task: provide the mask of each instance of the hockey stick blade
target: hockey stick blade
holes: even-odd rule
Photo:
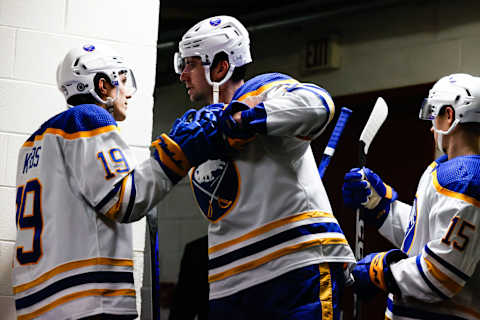
[[[388,109],[387,105],[385,101],[382,97],[379,97],[376,102],[371,113],[367,122],[360,136],[360,148],[359,163],[360,167],[364,166],[366,162],[366,157],[370,145],[378,131],[386,119],[388,113]]]
[[[385,100],[381,97],[379,97],[376,102],[364,128],[360,136],[359,147],[359,168],[364,167],[366,163],[368,150],[371,143],[388,115],[388,108]],[[359,213],[361,209],[357,209],[356,212],[355,249],[355,256],[358,261],[364,257],[364,244],[365,240],[364,233],[364,221]],[[362,312],[362,304],[357,294],[352,295],[354,299],[353,320],[360,320]]]
[[[340,138],[348,120],[352,112],[351,110],[345,107],[341,107],[341,112],[338,118],[337,122],[328,142],[319,165],[318,170],[320,177],[323,178],[326,169],[330,162],[330,160],[334,153]]]

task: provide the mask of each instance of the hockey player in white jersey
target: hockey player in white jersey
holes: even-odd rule
[[[107,47],[87,45],[70,50],[57,70],[57,84],[71,107],[43,123],[22,146],[19,154],[17,174],[16,213],[17,236],[13,270],[13,288],[18,319],[132,319],[137,316],[133,278],[132,237],[131,225],[125,224],[142,218],[187,173],[189,168],[206,160],[214,145],[210,142],[216,131],[205,112],[201,117],[185,117],[177,120],[169,134],[164,134],[152,143],[154,151],[149,159],[141,163],[136,162],[132,151],[121,137],[116,122],[125,119],[128,101],[137,89],[133,73],[123,58]]]
[[[344,267],[354,262],[353,254],[333,213],[323,185],[318,173],[309,142],[320,135],[334,115],[334,103],[327,91],[314,84],[301,83],[287,75],[276,73],[262,74],[244,83],[246,65],[251,62],[248,31],[237,19],[227,16],[218,16],[201,21],[186,32],[179,44],[179,50],[174,60],[176,70],[187,89],[191,100],[213,104],[200,110],[212,110],[221,119],[219,125],[227,146],[231,151],[230,156],[209,161],[191,170],[191,183],[195,198],[202,212],[209,221],[209,247],[210,319],[339,319],[340,295],[345,282]]]
[[[433,86],[420,111],[420,119],[432,120],[432,130],[437,147],[446,154],[433,162],[425,171],[419,181],[415,198],[411,206],[396,200],[397,194],[392,188],[382,182],[380,177],[367,168],[353,169],[345,175],[343,190],[345,204],[354,207],[364,207],[363,213],[366,220],[376,225],[380,233],[400,249],[394,249],[387,252],[373,253],[358,262],[353,272],[355,283],[354,287],[360,297],[369,297],[383,290],[389,293],[386,314],[386,319],[480,319],[480,213],[480,78],[465,74],[453,74],[442,78]]]

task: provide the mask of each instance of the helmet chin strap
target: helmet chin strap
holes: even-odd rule
[[[219,87],[223,84],[229,80],[232,75],[233,71],[235,67],[233,64],[231,64],[226,74],[222,80],[218,82],[213,82],[210,77],[210,67],[206,67],[204,68],[205,72],[205,77],[207,81],[208,84],[212,86],[213,96],[213,104],[215,104],[219,103]]]
[[[217,104],[219,100],[219,84],[218,82],[214,82],[212,83],[213,93],[213,104]]]
[[[444,152],[443,145],[443,136],[446,135],[450,134],[456,127],[460,121],[457,118],[452,124],[449,129],[445,131],[443,130],[437,129],[435,124],[435,120],[432,120],[432,122],[434,130],[437,134],[437,148],[442,152]]]
[[[94,89],[90,90],[90,94],[94,97],[96,101],[106,106],[106,110],[113,116],[114,109],[113,105],[119,95],[119,87],[117,84],[116,89],[116,93],[115,98],[112,98],[108,96],[107,95],[106,100],[104,100],[98,95]]]
[[[107,97],[106,102],[107,110],[113,117],[114,113],[114,108],[113,104],[117,97],[116,96],[113,100],[111,97]]]

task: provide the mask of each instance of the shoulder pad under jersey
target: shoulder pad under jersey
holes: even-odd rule
[[[437,179],[439,186],[448,190],[468,196],[480,201],[480,155],[471,155],[469,156],[460,156],[444,162],[439,163],[437,170]]]
[[[264,89],[268,88],[275,83],[280,81],[285,82],[290,82],[294,83],[299,82],[291,77],[287,75],[279,73],[269,73],[265,74],[261,74],[249,80],[238,89],[236,91],[233,96],[232,100],[241,100],[241,98],[247,94],[252,95],[251,93],[257,91],[256,95],[264,91]]]
[[[52,117],[44,123],[42,125],[27,141],[34,141],[35,137],[43,134],[48,130],[60,130],[67,134],[73,134],[79,132],[91,131],[102,127],[111,126],[117,126],[117,124],[113,117],[105,109],[93,104],[85,104],[81,105],[78,105]]]

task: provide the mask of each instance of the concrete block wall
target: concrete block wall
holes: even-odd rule
[[[65,109],[64,98],[55,86],[55,75],[57,64],[72,46],[87,43],[101,43],[109,45],[126,57],[134,70],[139,89],[129,104],[128,117],[126,121],[120,124],[124,138],[134,150],[139,162],[149,156],[148,147],[151,141],[153,112],[153,94],[155,82],[156,48],[160,0],[145,0],[134,4],[127,0],[84,1],[64,0],[37,1],[33,0],[1,0],[0,5],[0,41],[2,45],[0,52],[0,229],[0,307],[2,319],[14,319],[15,315],[11,284],[11,265],[15,236],[15,177],[18,149],[33,131],[44,121],[55,114]],[[142,285],[144,244],[145,240],[145,219],[134,224],[134,239],[135,279],[137,290],[137,305],[140,311],[140,289]]]
[[[302,81],[316,83],[328,89],[333,96],[338,96],[432,82],[449,73],[462,72],[480,74],[480,64],[478,60],[480,53],[480,2],[472,0],[452,1],[430,1],[406,3],[373,11],[367,10],[313,21],[300,25],[278,28],[250,33],[254,62],[248,72],[248,76],[269,72],[284,72]],[[189,185],[185,182],[178,186],[160,206],[159,227],[160,236],[165,238],[161,243],[160,254],[162,263],[161,276],[162,281],[177,281],[180,259],[185,243],[206,232],[206,223],[193,200]],[[337,35],[341,48],[341,65],[339,69],[302,75],[300,68],[302,50],[308,40],[313,40],[330,35]],[[187,97],[184,85],[178,82],[160,87],[155,91],[154,136],[167,131],[176,117],[192,106]]]

